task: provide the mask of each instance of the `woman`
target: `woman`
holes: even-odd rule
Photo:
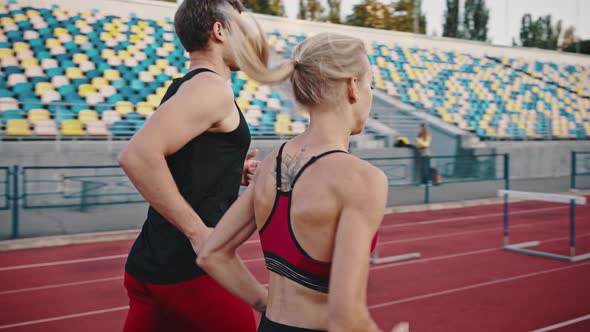
[[[350,136],[361,132],[368,117],[372,102],[371,82],[372,76],[364,44],[360,39],[328,33],[323,33],[307,39],[295,49],[292,60],[274,72],[267,69],[267,47],[259,31],[253,35],[242,20],[236,18],[232,33],[247,35],[248,44],[235,49],[238,64],[258,80],[269,82],[290,78],[296,101],[310,112],[310,127],[305,132],[282,145],[260,163],[252,183],[225,215],[201,250],[197,263],[230,292],[264,313],[258,331],[380,331],[370,315],[366,303],[366,294],[370,253],[375,243],[377,229],[382,220],[387,199],[388,185],[386,176],[379,169],[347,152]],[[268,291],[256,280],[236,254],[237,248],[258,230],[270,278]]]
[[[429,181],[428,176],[430,176],[432,181],[435,185],[438,185],[440,180],[437,169],[433,167],[429,167],[426,163],[426,157],[431,157],[431,152],[430,148],[432,140],[431,136],[425,124],[422,124],[418,135],[416,139],[416,143],[415,145],[418,156],[418,160],[419,174],[421,174],[422,183],[427,184]]]

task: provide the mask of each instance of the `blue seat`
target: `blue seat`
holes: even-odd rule
[[[74,120],[76,117],[74,113],[70,111],[66,110],[60,110],[55,112],[54,117],[55,121],[59,124],[66,120]]]
[[[128,121],[135,120],[142,120],[146,119],[140,114],[136,112],[130,112],[125,115],[125,120],[130,120]]]
[[[134,133],[133,124],[132,122],[124,121],[120,121],[113,123],[113,124],[111,128],[112,134],[115,136],[132,136]]]
[[[19,110],[7,110],[3,112],[2,113],[2,125],[6,125],[9,120],[18,119],[23,119],[25,118],[25,114],[23,111]]]

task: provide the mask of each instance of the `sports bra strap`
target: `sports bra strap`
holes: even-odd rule
[[[323,153],[317,156],[312,157],[301,169],[297,174],[291,186],[292,191],[295,185],[295,184],[304,171],[310,166],[318,160],[328,155],[336,153],[344,153],[348,154],[348,152],[341,150],[332,150]]]
[[[285,146],[287,142],[286,142],[281,145],[281,146],[277,155],[276,160],[276,171],[275,169],[276,177],[276,184],[277,190],[281,191],[282,177],[281,171],[282,165],[282,153]]]

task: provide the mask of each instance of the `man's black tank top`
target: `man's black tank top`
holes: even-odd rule
[[[250,133],[245,119],[236,104],[236,108],[240,115],[240,123],[234,131],[227,133],[216,133],[206,132],[195,138],[178,151],[166,158],[167,164],[181,194],[208,227],[214,227],[233,202],[237,199],[245,160],[251,139]],[[146,220],[138,237],[131,249],[126,265],[126,271],[141,281],[158,284],[175,283],[188,280],[206,274],[196,264],[196,256],[187,237],[150,206]],[[174,95],[182,84],[200,73],[213,71],[206,69],[195,69],[179,79],[174,80],[163,98],[162,104]]]

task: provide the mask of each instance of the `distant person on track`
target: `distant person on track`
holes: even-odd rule
[[[248,154],[251,138],[246,121],[235,103],[232,89],[229,83],[230,71],[238,69],[233,53],[233,47],[228,28],[231,14],[240,17],[241,3],[237,0],[186,0],[178,7],[174,22],[177,35],[190,56],[189,73],[171,84],[159,108],[140,131],[133,137],[119,157],[119,162],[133,183],[150,205],[146,221],[128,256],[124,283],[130,300],[130,307],[124,328],[124,332],[201,331],[256,331],[256,324],[252,308],[225,290],[195,264],[197,255],[204,242],[225,212],[237,198],[240,185],[248,185],[258,163],[252,160],[257,151]],[[261,289],[260,296],[265,298],[266,292]]]
[[[224,216],[199,254],[198,264],[229,291],[247,303],[256,303],[256,307],[265,308],[258,331],[380,331],[368,311],[366,300],[370,253],[376,242],[376,232],[383,218],[388,189],[387,178],[381,170],[347,152],[350,136],[362,132],[372,104],[371,80],[372,75],[363,40],[325,32],[308,38],[295,49],[292,59],[277,70],[269,70],[257,54],[266,54],[264,35],[258,36],[238,18],[230,22],[241,25],[232,30],[245,32],[247,45],[237,48],[236,58],[242,68],[248,66],[257,77],[273,77],[272,82],[290,78],[296,101],[310,112],[310,126],[304,133],[283,144],[261,162],[251,184]],[[267,267],[270,272],[268,297],[264,296],[265,288],[257,281],[235,252],[255,231],[259,233]]]

